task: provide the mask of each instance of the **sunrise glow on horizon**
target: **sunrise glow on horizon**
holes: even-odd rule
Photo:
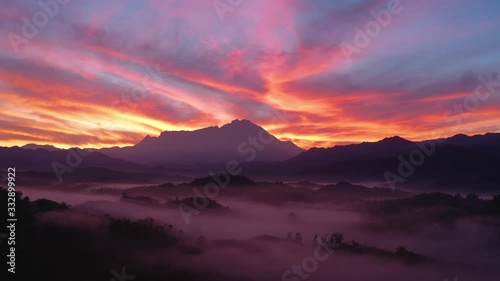
[[[53,145],[60,148],[125,146],[139,143],[146,135],[157,136],[163,131],[193,130],[211,126],[221,126],[236,119],[247,119],[264,128],[280,139],[292,141],[303,149],[378,140],[397,135],[414,141],[452,136],[461,132],[470,135],[500,131],[499,94],[500,38],[498,34],[500,4],[495,1],[401,1],[397,10],[379,31],[354,53],[346,54],[346,46],[354,46],[359,30],[365,32],[370,22],[376,22],[375,15],[387,10],[389,1],[372,0],[358,1],[253,1],[245,0],[225,11],[221,18],[212,1],[85,1],[85,5],[77,1],[60,4],[44,25],[36,26],[36,14],[45,11],[37,2],[8,0],[1,12],[0,71],[0,146],[21,146],[29,143]],[[24,17],[35,28],[25,27]]]

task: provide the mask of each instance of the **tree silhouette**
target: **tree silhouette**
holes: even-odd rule
[[[332,234],[330,237],[330,243],[334,243],[339,245],[343,244],[344,240],[344,235],[340,233],[337,232],[337,233]]]
[[[475,200],[479,199],[479,196],[477,194],[473,193],[469,194],[466,196],[467,201],[468,200]]]

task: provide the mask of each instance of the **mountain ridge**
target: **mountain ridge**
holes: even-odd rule
[[[215,126],[194,131],[165,131],[157,137],[146,136],[142,141],[134,146],[121,148],[91,149],[78,168],[86,168],[97,167],[130,172],[151,172],[158,175],[177,174],[185,176],[204,175],[211,171],[220,171],[225,169],[228,161],[238,161],[245,176],[270,177],[285,179],[331,181],[385,181],[384,176],[386,170],[397,174],[402,158],[407,159],[415,151],[422,151],[422,145],[432,141],[437,148],[425,158],[425,163],[415,168],[416,172],[407,178],[403,184],[430,185],[437,184],[451,187],[468,186],[491,190],[500,184],[500,177],[496,175],[500,169],[500,133],[468,136],[460,134],[451,137],[434,140],[413,142],[398,136],[388,137],[376,142],[365,142],[357,144],[340,145],[329,148],[314,148],[304,151],[291,142],[281,141],[250,121],[236,120],[221,127]],[[15,166],[20,170],[31,170],[50,171],[54,161],[65,164],[71,151],[79,148],[54,150],[51,146],[28,145],[24,147],[17,146],[10,148],[0,147],[0,160],[2,165]],[[255,141],[259,140],[259,133],[261,138],[272,142],[266,144],[260,143],[256,146],[251,146],[249,137]],[[137,156],[143,157],[142,163],[132,158]],[[116,157],[110,151],[120,155],[129,157]]]

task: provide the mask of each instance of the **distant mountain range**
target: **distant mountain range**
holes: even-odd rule
[[[432,188],[436,186],[445,187],[452,189],[474,187],[484,190],[500,190],[500,133],[489,133],[484,135],[471,136],[461,135],[443,139],[414,142],[398,137],[387,138],[377,142],[348,145],[329,148],[312,148],[291,159],[277,163],[256,165],[250,164],[245,167],[249,175],[291,177],[297,180],[306,179],[316,181],[351,181],[356,182],[365,181],[386,182],[386,176],[387,172],[404,179],[400,184]],[[404,173],[400,174],[400,168]]]
[[[71,168],[109,168],[122,171],[136,172],[143,171],[147,171],[148,167],[128,161],[112,158],[99,152],[90,152],[75,148],[70,151],[61,149],[51,150],[44,148],[35,149],[32,145],[30,148],[13,147],[9,148],[4,147],[0,147],[0,168],[4,169],[10,167],[16,167],[17,170],[53,171],[52,164],[56,162]]]
[[[262,128],[247,120],[236,120],[221,127],[211,127],[193,131],[166,131],[155,137],[148,136],[136,145],[122,148],[115,147],[96,150],[85,156],[77,168],[102,168],[126,172],[147,173],[162,175],[206,175],[208,171],[219,171],[224,169],[226,163],[232,159],[241,163],[244,175],[252,177],[273,177],[281,179],[306,180],[327,182],[338,181],[349,181],[354,182],[367,181],[386,182],[386,171],[398,176],[402,161],[409,162],[413,170],[410,176],[404,176],[404,185],[446,186],[452,188],[476,186],[483,189],[500,189],[500,133],[489,133],[484,135],[468,136],[460,134],[449,138],[419,142],[414,142],[395,136],[380,141],[338,146],[330,148],[312,148],[305,151],[291,142],[281,141],[268,133]],[[52,146],[40,146],[31,144],[22,147],[0,148],[0,169],[15,166],[20,170],[51,171],[53,161],[65,164],[68,159],[69,150],[58,149]],[[414,165],[410,162],[418,160],[417,154],[423,155],[422,164]]]
[[[221,127],[210,127],[193,131],[165,131],[158,137],[152,137],[148,136],[138,144],[130,147],[118,148],[106,148],[98,151],[111,157],[143,164],[163,165],[168,164],[185,165],[215,163],[223,164],[231,160],[235,160],[239,162],[254,161],[270,162],[287,160],[300,154],[303,150],[291,142],[279,140],[257,125],[247,120],[235,120]]]
[[[27,144],[23,146],[20,148],[27,149],[35,150],[38,149],[43,149],[49,151],[59,151],[63,149],[60,149],[51,145],[43,145],[31,144]]]

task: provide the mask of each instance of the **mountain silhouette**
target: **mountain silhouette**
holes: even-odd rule
[[[412,150],[416,148],[416,144],[403,138],[395,136],[376,142],[364,142],[360,144],[356,144],[337,146],[330,148],[312,148],[289,160],[288,163],[294,166],[299,165],[305,168],[310,168],[319,167],[331,164],[345,161],[362,160],[366,160],[378,158],[392,157]]]
[[[26,149],[30,149],[34,150],[39,149],[43,149],[49,151],[57,151],[62,150],[58,148],[51,145],[40,145],[34,144],[30,143],[32,144],[27,144],[21,147],[21,148]]]
[[[17,147],[0,147],[0,168],[4,169],[10,167],[15,167],[19,171],[27,170],[46,171],[53,171],[53,162],[73,168],[86,168],[90,167],[101,168],[110,168],[122,171],[147,171],[152,168],[119,159],[115,159],[101,153],[87,151],[77,148],[66,150],[61,149],[49,150],[42,148],[35,149],[15,146]]]
[[[230,123],[219,127],[215,126],[192,131],[166,131],[161,133],[159,137],[148,136],[135,146],[119,148],[118,147],[101,149],[100,152],[114,158],[121,159],[143,164],[172,164],[183,165],[217,163],[225,163],[231,160],[242,162],[267,161],[266,162],[287,160],[299,154],[303,150],[291,142],[279,140],[257,125],[247,120],[235,120]]]
[[[275,163],[262,163],[250,164],[244,167],[247,174],[251,176],[276,176],[296,180],[307,180],[327,182],[338,181],[346,181],[357,182],[361,181],[386,182],[385,173],[389,171],[394,174],[399,174],[402,159],[409,162],[410,156],[420,152],[425,157],[420,165],[411,165],[414,170],[411,175],[404,179],[404,185],[433,188],[440,187],[450,190],[472,190],[483,191],[500,190],[500,176],[498,172],[500,168],[500,133],[489,133],[488,134],[471,136],[461,135],[435,140],[412,142],[399,137],[386,138],[377,142],[356,144],[326,148],[312,148],[289,160]],[[421,149],[425,146],[435,146],[431,153],[427,154]]]
[[[415,152],[425,155],[424,162],[411,168],[415,170],[404,181],[404,185],[421,186],[442,186],[451,190],[476,188],[478,190],[497,190],[500,186],[500,133],[470,136],[461,134],[436,140],[413,142],[397,136],[391,137],[375,142],[364,142],[359,144],[341,145],[329,148],[314,148],[304,151],[292,143],[279,140],[248,120],[236,120],[221,127],[210,127],[193,131],[166,131],[155,137],[148,136],[139,143],[133,146],[121,148],[116,147],[93,150],[77,165],[79,169],[100,168],[124,172],[151,173],[158,175],[175,174],[186,176],[202,176],[211,171],[224,169],[229,161],[234,160],[240,163],[245,176],[269,176],[275,178],[331,182],[336,181],[356,182],[363,181],[386,182],[385,173],[399,174],[402,158],[407,162]],[[0,166],[4,168],[15,166],[20,170],[51,171],[53,162],[67,163],[71,150],[57,149],[51,146],[27,145],[23,147],[0,147]],[[434,148],[432,153],[422,152],[422,148],[431,143]]]

